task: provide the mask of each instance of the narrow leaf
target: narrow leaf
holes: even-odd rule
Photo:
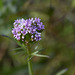
[[[9,51],[14,51],[21,50],[22,49],[23,51],[23,48],[16,48]]]
[[[0,36],[8,38],[12,40],[13,40],[15,39],[11,37],[6,35],[1,34]]]
[[[28,61],[29,62],[33,57],[34,56],[31,56]]]
[[[26,59],[28,63],[33,57],[34,56],[28,55],[27,55],[25,58],[25,61]],[[27,59],[29,56],[30,58],[27,60]]]
[[[25,58],[25,60],[29,57],[32,55],[27,55]]]
[[[39,52],[45,50],[47,48],[43,48],[43,49],[38,50]]]
[[[43,50],[45,50],[45,48],[44,48],[42,49],[41,49],[37,51],[33,52],[33,54],[36,54]]]
[[[61,75],[65,73],[68,69],[66,69],[68,68],[64,69],[57,73],[56,75]]]
[[[49,58],[50,57],[46,55],[34,54],[32,53],[33,56],[44,57],[45,57]]]
[[[40,51],[36,51],[31,54],[36,54]]]
[[[24,51],[20,52],[17,52],[12,55],[23,54],[24,54]]]

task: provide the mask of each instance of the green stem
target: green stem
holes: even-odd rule
[[[28,67],[29,71],[29,75],[33,75],[32,63],[31,60],[29,61],[28,62]],[[27,43],[27,47],[28,49],[27,52],[29,56],[31,53],[31,51],[29,43]],[[29,57],[28,57],[28,60],[31,58]]]

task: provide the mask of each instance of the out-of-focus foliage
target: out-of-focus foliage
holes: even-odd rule
[[[12,49],[19,48],[19,46],[12,40],[8,38],[1,36],[2,35],[7,35],[12,37],[11,30],[12,29],[14,20],[21,18],[27,19],[28,18],[33,17],[37,17],[41,18],[45,26],[45,29],[42,34],[42,40],[34,45],[33,47],[37,46],[36,47],[36,50],[38,50],[42,48],[45,48],[45,50],[42,50],[41,53],[44,54],[48,55],[51,57],[49,58],[44,58],[34,57],[32,58],[33,62],[33,67],[35,75],[54,75],[58,74],[63,70],[67,68],[68,70],[62,75],[75,75],[75,0],[0,0],[0,75],[28,75],[28,73],[27,62],[25,58],[26,56],[20,49],[20,53],[16,51],[11,51]],[[32,51],[34,51],[33,49],[32,47]]]

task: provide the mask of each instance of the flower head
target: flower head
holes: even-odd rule
[[[15,39],[17,39],[17,40],[21,40],[21,41],[28,40],[28,41],[38,41],[41,40],[41,33],[43,29],[45,29],[43,23],[41,22],[41,19],[37,18],[34,19],[32,18],[30,19],[30,18],[25,20],[23,18],[22,19],[19,19],[19,20],[17,19],[17,20],[15,20],[15,22],[13,23],[14,24],[14,28],[12,29],[12,33],[14,35]],[[28,36],[30,36],[28,37]],[[29,38],[29,39],[28,39]]]

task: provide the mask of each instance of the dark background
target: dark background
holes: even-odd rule
[[[40,42],[36,43],[34,47],[38,48],[36,49],[38,50],[42,48],[45,48],[45,50],[43,50],[42,49],[41,54],[45,54],[50,56],[50,58],[45,58],[33,57],[33,67],[35,75],[55,75],[62,70],[69,69],[62,75],[75,75],[75,0],[0,0],[0,75],[28,75],[28,71],[27,64],[24,53],[18,53],[15,51],[11,51],[12,49],[19,48],[19,46],[12,40],[7,37],[1,36],[4,35],[11,36],[12,38],[12,34],[11,32],[13,25],[14,20],[21,18],[27,19],[33,17],[33,18],[37,17],[41,18],[41,20],[44,24],[45,25],[45,29],[42,33],[42,40]]]

